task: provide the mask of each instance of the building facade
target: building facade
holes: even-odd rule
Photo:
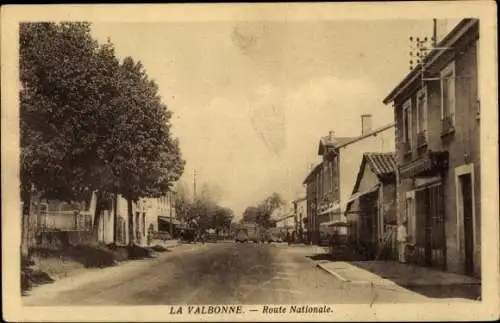
[[[415,246],[415,263],[473,276],[480,276],[481,260],[480,151],[480,98],[478,88],[479,21],[475,19],[463,19],[451,32],[447,34],[425,58],[422,64],[411,71],[384,100],[385,104],[394,103],[397,138],[396,158],[399,167],[398,206],[401,220],[407,220],[411,244]]]
[[[360,163],[364,152],[368,151],[381,152],[394,152],[394,123],[372,130],[372,115],[361,115],[361,135],[357,137],[336,137],[332,130],[327,137],[320,138],[318,153],[322,158],[322,162],[311,170],[304,182],[307,188],[308,220],[312,243],[317,243],[326,239],[329,231],[328,227],[334,222],[346,222],[345,213],[347,203],[352,193]]]
[[[395,235],[393,234],[397,223],[396,194],[396,159],[394,153],[364,153],[351,197],[348,201],[346,208],[346,214],[348,225],[348,238],[352,245],[360,252],[373,259],[384,252],[385,259],[390,258],[395,260],[396,254]]]
[[[307,199],[306,197],[302,197],[293,201],[294,208],[295,222],[295,230],[302,241],[304,239],[307,234]]]

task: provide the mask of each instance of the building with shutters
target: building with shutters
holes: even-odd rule
[[[398,213],[401,220],[408,220],[408,232],[415,251],[413,261],[423,265],[479,277],[481,272],[480,137],[480,94],[478,88],[479,40],[479,19],[463,19],[423,58],[423,63],[412,69],[384,100],[385,105],[392,103],[395,112],[396,130],[396,157],[399,169],[398,194]]]

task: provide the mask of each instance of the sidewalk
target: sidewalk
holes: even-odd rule
[[[344,282],[360,284],[391,285],[396,285],[431,298],[454,298],[477,299],[481,294],[481,284],[479,280],[467,276],[441,271],[426,267],[401,263],[393,261],[355,261],[351,262],[333,261],[325,261],[318,264],[317,266]]]
[[[176,239],[165,240],[153,239],[151,242],[151,246],[158,245],[162,246],[166,248],[173,248],[182,244],[181,242],[180,242]]]

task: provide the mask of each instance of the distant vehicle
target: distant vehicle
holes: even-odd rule
[[[273,228],[269,228],[268,230],[267,228],[265,240],[269,243],[276,242],[283,242],[283,238],[281,236],[279,229]]]
[[[244,223],[243,225],[246,230],[248,236],[248,240],[257,243],[262,240],[261,234],[262,236],[262,231],[260,227],[257,224],[253,223]]]
[[[235,242],[241,242],[239,243],[247,242],[249,239],[248,235],[245,229],[239,229],[236,234],[235,238]]]
[[[206,233],[206,241],[209,242],[213,243],[217,242],[218,238],[216,231],[213,229],[208,229]]]

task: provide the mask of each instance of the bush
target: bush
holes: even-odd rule
[[[22,268],[21,271],[21,291],[23,295],[28,291],[32,289],[33,286],[50,283],[53,283],[55,280],[47,273],[43,271],[30,268]]]
[[[151,248],[153,251],[160,252],[165,252],[169,251],[168,249],[160,245],[156,245]]]
[[[128,258],[131,259],[135,260],[139,259],[152,258],[153,256],[153,250],[149,248],[145,248],[137,245],[131,245],[133,246],[128,246]]]
[[[99,268],[108,267],[116,265],[117,261],[115,258],[115,253],[109,249],[105,246],[96,244],[94,245],[86,244],[82,244],[66,249],[69,253],[71,258],[83,264],[87,268]]]

